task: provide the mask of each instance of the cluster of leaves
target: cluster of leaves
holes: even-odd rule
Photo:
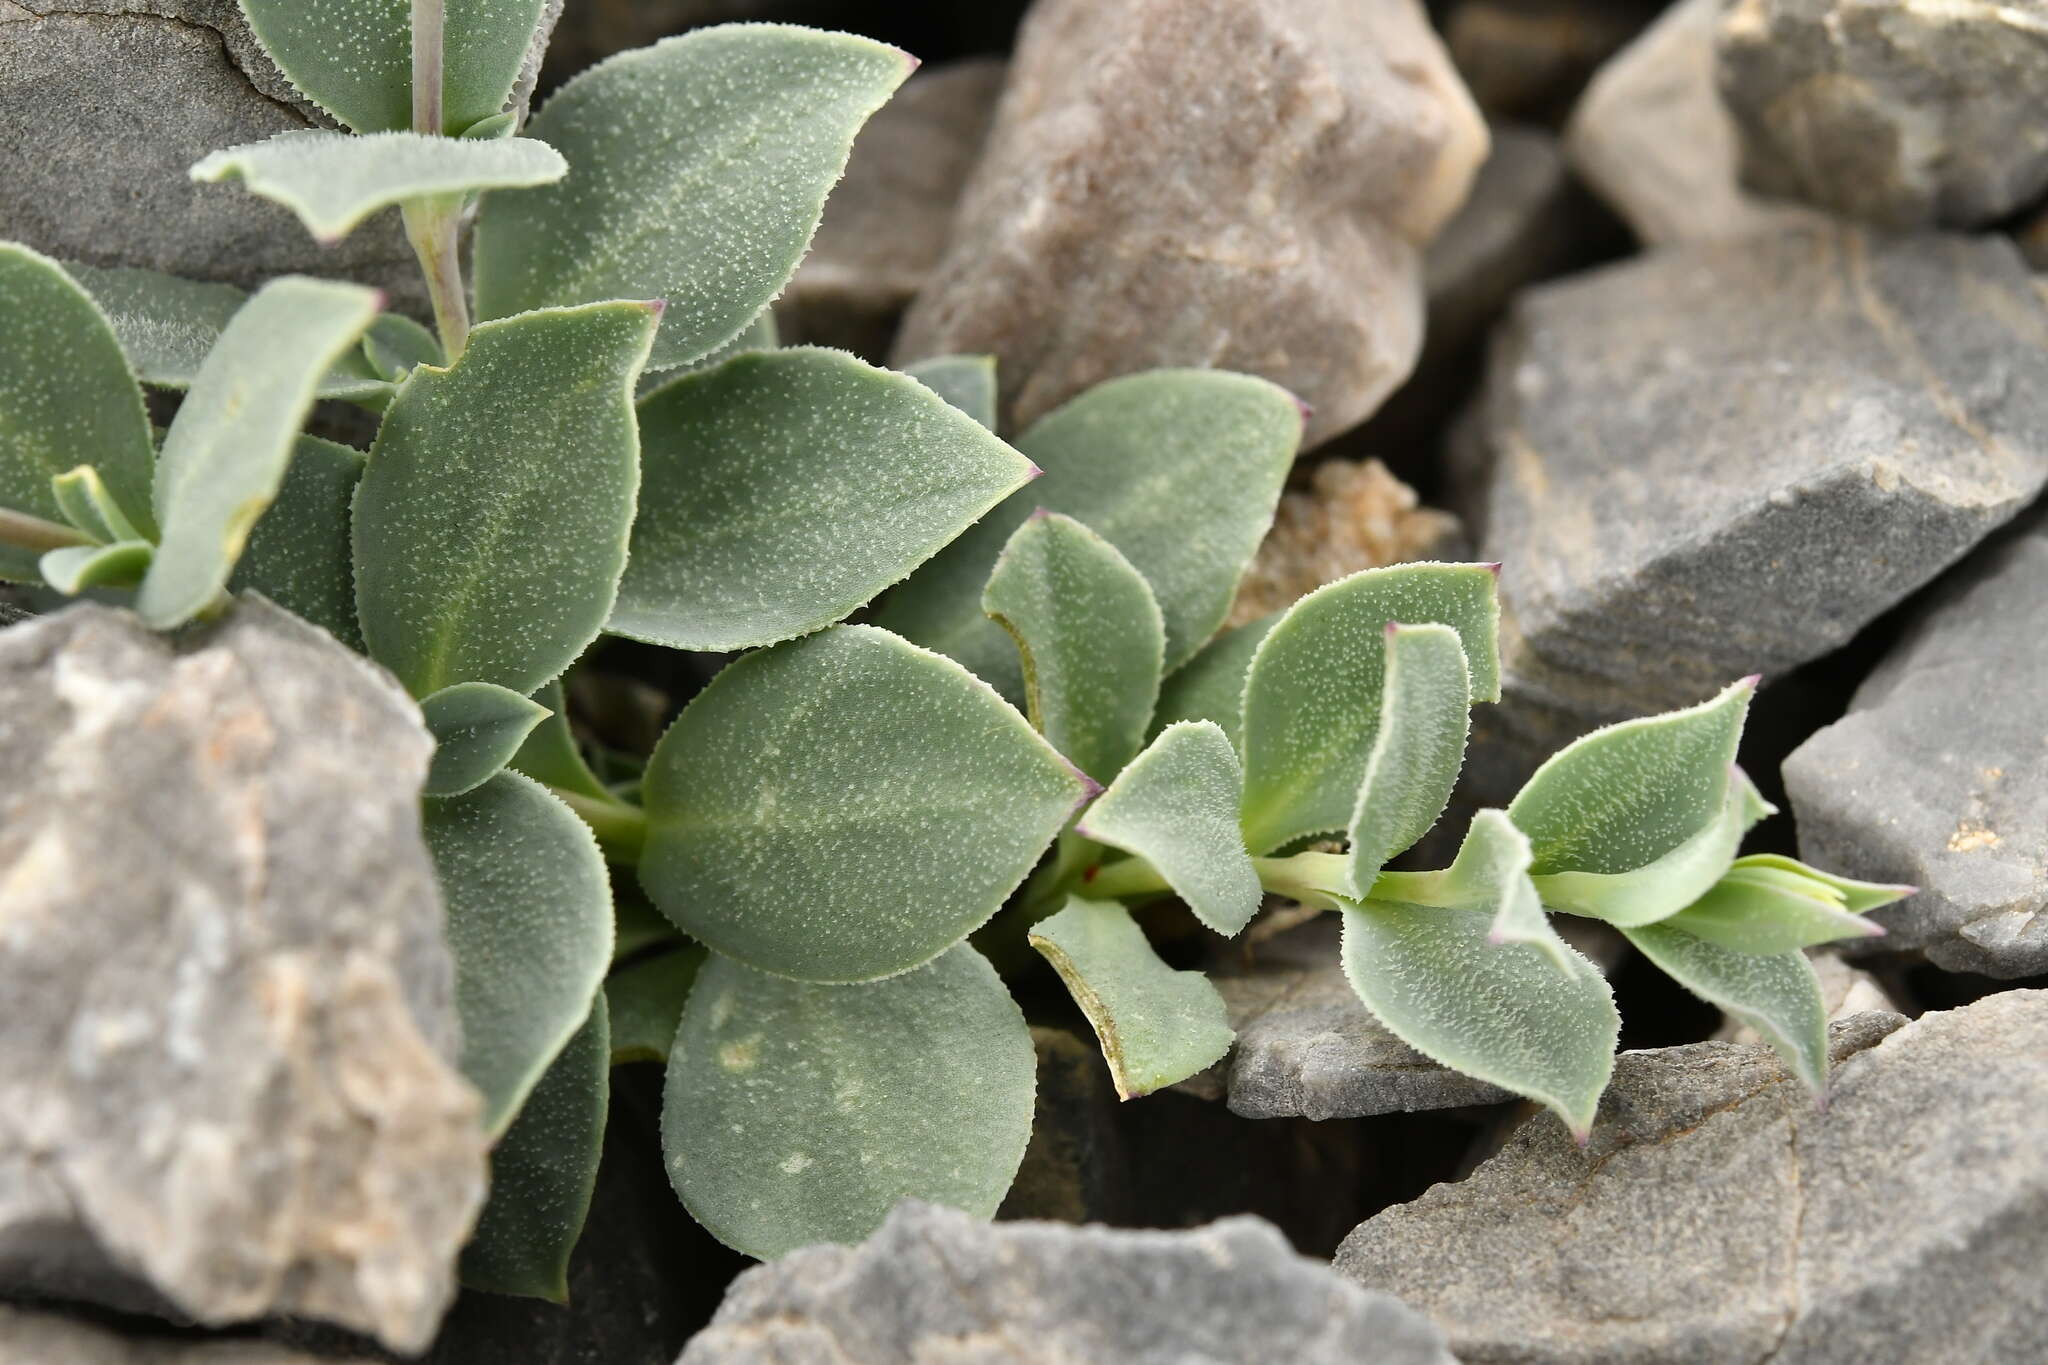
[[[1329,584],[1278,618],[1217,636],[1274,507],[1302,430],[1298,404],[1267,382],[1218,372],[1156,372],[1101,385],[1007,443],[995,436],[991,364],[957,357],[895,375],[834,351],[776,348],[764,311],[801,258],[858,127],[910,71],[903,53],[862,39],[762,24],[707,30],[606,62],[564,88],[524,134],[503,111],[532,48],[541,2],[364,7],[349,0],[242,0],[279,67],[353,132],[301,132],[212,155],[193,170],[285,203],[324,239],[397,205],[418,248],[439,326],[433,335],[356,286],[287,278],[256,292],[0,254],[0,574],[67,592],[133,588],[136,610],[167,630],[220,610],[239,589],[264,592],[388,668],[417,698],[438,742],[422,820],[444,889],[469,1077],[485,1096],[496,1189],[463,1270],[480,1287],[557,1297],[590,1199],[614,1061],[664,1061],[668,1168],[683,1202],[716,1236],[755,1255],[866,1235],[904,1194],[992,1214],[1020,1163],[1032,1120],[1035,1060],[1024,1016],[978,943],[1008,963],[1028,940],[1069,986],[1126,1097],[1176,1082],[1216,1060],[1232,1037],[1214,986],[1159,959],[1130,907],[1171,894],[1220,936],[1240,933],[1272,891],[1343,915],[1345,967],[1371,1012],[1427,1056],[1547,1104],[1583,1134],[1611,1068],[1618,1021],[1605,981],[1550,926],[1548,910],[1606,919],[1681,983],[1760,1027],[1810,1085],[1824,1084],[1823,1009],[1802,946],[1873,929],[1856,914],[1897,894],[1735,851],[1764,805],[1732,763],[1751,684],[1688,711],[1602,730],[1556,756],[1507,810],[1482,812],[1447,870],[1383,870],[1440,819],[1461,766],[1471,704],[1498,698],[1496,573],[1488,565],[1402,565]],[[601,781],[568,729],[560,677],[606,632],[684,651],[744,651],[689,703],[638,771]],[[301,434],[316,398],[356,402],[382,419],[367,453]],[[159,445],[137,383],[188,392]],[[474,220],[476,289],[463,281],[457,236]]]

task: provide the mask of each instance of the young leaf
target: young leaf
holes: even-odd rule
[[[1165,679],[1153,721],[1154,734],[1179,721],[1206,720],[1220,726],[1235,748],[1239,746],[1245,681],[1256,650],[1283,613],[1275,613],[1227,631],[1213,639],[1188,662]]]
[[[662,1129],[670,1178],[689,1211],[721,1242],[764,1260],[817,1241],[855,1243],[871,1234],[898,1200],[909,1196],[991,1218],[1014,1176],[1031,1131],[1036,1059],[1025,1019],[986,960],[963,944],[907,975],[856,987],[804,984],[766,975],[714,954],[693,988],[669,1062]]]
[[[1050,743],[1097,782],[1111,782],[1143,746],[1160,684],[1165,644],[1163,617],[1146,581],[1115,548],[1077,520],[1045,512],[1028,519],[1011,538],[993,570],[983,596],[983,610],[1012,636],[1020,653],[1029,716]]]
[[[412,7],[408,0],[240,0],[244,12],[264,51],[302,93],[356,132],[367,133],[410,128],[412,115]],[[453,135],[500,113],[510,99],[542,16],[546,0],[444,0],[443,132]]]
[[[626,880],[613,887],[614,901],[615,935],[613,962],[615,966],[662,944],[680,945],[687,942],[673,925],[647,898],[634,882]]]
[[[335,636],[338,641],[360,652],[363,646],[357,620],[350,546],[350,506],[366,462],[362,451],[315,437],[300,436],[283,482],[268,510],[262,514],[230,579],[231,591],[253,589]]]
[[[1734,951],[1766,955],[1790,952],[1835,940],[1882,936],[1884,928],[1845,908],[1845,895],[1832,880],[1813,876],[1791,859],[1739,859],[1705,895],[1662,923],[1720,947]],[[1869,893],[1889,893],[1888,899],[1898,899],[1908,889],[1868,883],[1849,883]]]
[[[1745,773],[1731,765],[1719,816],[1668,853],[1632,871],[1618,873],[1556,872],[1537,876],[1534,880],[1547,905],[1624,927],[1654,922],[1674,915],[1705,893],[1730,865],[1747,830],[1776,809],[1763,799]]]
[[[282,132],[264,141],[215,151],[191,167],[190,179],[204,183],[241,182],[250,193],[284,206],[297,216],[315,240],[326,246],[341,240],[372,214],[410,199],[545,185],[563,178],[568,163],[548,144],[525,138],[483,141],[393,131],[361,136],[327,130],[303,129]]]
[[[156,530],[148,493],[154,460],[152,438],[141,395],[109,323],[92,299],[53,261],[16,243],[0,243],[0,380],[0,507],[57,522],[65,517],[51,481],[86,462],[94,465],[131,523],[149,536]],[[0,546],[0,578],[33,579],[38,573],[34,552]]]
[[[66,268],[104,311],[136,376],[146,385],[169,390],[188,390],[230,321],[248,300],[248,293],[231,285],[193,281],[145,269],[88,267],[74,263]],[[320,379],[315,396],[382,407],[395,387],[372,368],[362,350],[350,349]],[[391,325],[410,321],[385,313],[371,328],[372,337]]]
[[[39,559],[39,571],[44,581],[60,592],[73,596],[96,587],[133,587],[141,581],[152,561],[155,547],[148,541],[124,540],[108,545],[66,547],[47,552]]]
[[[1532,856],[1528,839],[1498,810],[1482,810],[1474,818],[1451,868],[1438,872],[1391,874],[1373,888],[1382,898],[1438,907],[1483,911],[1493,916],[1487,939],[1490,944],[1526,944],[1538,949],[1564,972],[1576,972],[1588,965],[1554,930],[1528,871]]]
[[[145,539],[117,504],[95,468],[89,465],[81,465],[52,479],[52,489],[65,520],[76,528],[103,543]]]
[[[614,919],[606,870],[590,828],[558,799],[524,775],[502,771],[467,794],[425,800],[423,826],[446,904],[448,942],[456,963],[456,1001],[463,1028],[462,1071],[483,1094],[485,1131],[494,1136],[506,1130],[540,1076],[587,1017],[611,957]]]
[[[366,361],[379,378],[395,386],[413,369],[421,365],[446,366],[446,358],[439,341],[431,331],[404,315],[387,313],[380,316],[366,335],[362,349]]]
[[[1120,1099],[1135,1099],[1188,1078],[1221,1058],[1234,1040],[1223,997],[1200,971],[1172,969],[1160,959],[1123,904],[1072,897],[1062,910],[1037,924],[1028,941],[1052,964],[1094,1029]]]
[[[568,1262],[587,1220],[595,1187],[607,1119],[611,1045],[605,994],[599,992],[587,1018],[541,1077],[516,1119],[491,1151],[491,1192],[470,1242],[462,1250],[459,1271],[463,1285],[487,1292],[534,1297],[557,1303],[568,1302]]]
[[[1108,790],[1088,808],[1076,833],[1148,860],[1204,924],[1227,937],[1237,934],[1257,912],[1262,898],[1261,884],[1236,826],[1242,778],[1236,754],[1220,728],[1211,722],[1182,722],[1171,726],[1117,776]]]
[[[1349,868],[1352,896],[1364,895],[1385,864],[1429,832],[1447,808],[1460,771],[1469,734],[1472,684],[1459,634],[1450,625],[1389,625],[1386,629],[1384,676],[1378,732],[1365,769],[1349,829]]]
[[[1806,894],[1828,896],[1849,913],[1859,915],[1895,902],[1916,893],[1919,889],[1910,885],[1877,883],[1851,879],[1822,871],[1790,857],[1768,854],[1756,854],[1737,859],[1731,868],[1755,874],[1774,872],[1796,877],[1803,884]]]
[[[438,744],[424,789],[429,796],[457,796],[475,788],[504,768],[536,725],[547,715],[546,709],[525,696],[489,683],[456,683],[427,697],[420,703],[424,719]]]
[[[682,649],[718,651],[770,644],[832,624],[908,573],[1032,475],[1021,456],[916,383],[839,351],[797,348],[744,354],[708,371],[683,375],[640,403],[643,485],[626,574],[608,628],[618,634]]]
[[[905,372],[992,432],[998,427],[996,361],[991,355],[970,356],[939,356],[907,367]]]
[[[1473,700],[1495,701],[1499,694],[1497,575],[1489,565],[1420,563],[1364,571],[1318,589],[1295,604],[1265,637],[1254,658],[1246,683],[1242,741],[1247,779],[1241,819],[1248,848],[1260,854],[1306,836],[1347,830],[1358,808],[1360,783],[1379,737],[1388,624],[1446,624],[1456,630],[1466,660]]]
[[[641,303],[609,303],[545,311],[478,326],[454,366],[414,370],[385,418],[356,498],[353,537],[359,617],[370,654],[420,696],[459,681],[486,681],[527,694],[559,674],[595,638],[611,609],[624,565],[638,482],[638,438],[631,394],[660,310]]]
[[[856,982],[902,973],[937,956],[991,917],[1093,788],[1007,705],[958,666],[873,627],[843,625],[738,659],[692,700],[653,752],[643,790],[649,823],[640,881],[676,925],[719,952],[763,970],[814,982]]]
[[[535,693],[534,700],[549,712],[530,733],[508,766],[549,786],[598,800],[617,800],[591,770],[569,725],[566,697],[560,681],[556,679]]]
[[[1302,431],[1301,408],[1289,393],[1265,381],[1227,372],[1182,370],[1141,373],[1099,385],[1041,420],[1014,443],[1048,476],[1002,504],[883,601],[874,622],[950,656],[1012,698],[1021,697],[1021,672],[1011,642],[980,610],[981,591],[1008,537],[1039,507],[1077,518],[1122,552],[1152,588],[1166,623],[1168,671],[1188,661],[1225,620],[1239,580],[1269,525]]]
[[[1545,951],[1525,942],[1490,943],[1494,915],[1485,910],[1450,909],[1370,900],[1343,908],[1342,959],[1345,973],[1364,1005],[1395,1035],[1436,1062],[1539,1102],[1557,1113],[1581,1141],[1588,1133],[1613,1066],[1620,1021],[1609,988],[1597,970],[1582,959],[1563,969]]]
[[[532,122],[529,133],[559,149],[576,172],[558,186],[492,197],[483,208],[475,245],[476,293],[483,317],[498,317],[535,308],[621,297],[664,297],[671,303],[648,368],[658,371],[685,365],[717,349],[745,329],[787,283],[818,225],[825,197],[844,169],[855,132],[909,74],[915,63],[899,50],[864,38],[767,24],[710,27],[609,59],[564,85]]]
[[[1760,1033],[1806,1086],[1817,1095],[1825,1093],[1827,1068],[1827,1011],[1817,975],[1805,955],[1795,951],[1768,955],[1736,951],[1707,942],[1665,922],[1622,928],[1623,935],[1656,966],[1689,991]]]
[[[612,1063],[616,1065],[637,1061],[667,1062],[687,998],[708,954],[700,945],[685,944],[620,969],[610,979],[606,988],[613,1014]]]
[[[289,276],[266,285],[233,318],[203,366],[167,434],[156,467],[154,507],[164,532],[158,552],[137,597],[136,608],[152,626],[162,630],[184,623],[207,607],[225,587],[257,520],[278,494],[321,377],[359,339],[376,315],[380,300],[376,291],[340,283]]]
[[[1731,767],[1756,678],[1736,682],[1707,703],[1684,710],[1618,723],[1582,737],[1544,762],[1509,806],[1509,816],[1531,838],[1537,875],[1565,872],[1616,874],[1643,868],[1697,835],[1723,814]]]

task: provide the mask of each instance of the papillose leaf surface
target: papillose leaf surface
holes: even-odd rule
[[[981,611],[981,592],[1009,535],[1038,507],[1075,517],[1118,549],[1150,584],[1166,622],[1168,670],[1184,664],[1221,626],[1246,566],[1269,525],[1303,428],[1300,409],[1290,394],[1266,381],[1226,372],[1175,370],[1139,374],[1101,384],[1039,421],[1014,444],[1047,474],[999,506],[885,599],[874,622],[955,659],[1014,699],[1022,699],[1021,671],[1008,637]]]
[[[567,1303],[569,1259],[582,1233],[593,1198],[607,1119],[611,1052],[606,999],[600,991],[586,1019],[535,1086],[518,1117],[490,1152],[490,1195],[472,1237],[461,1253],[460,1277],[466,1287]]]
[[[616,800],[594,773],[584,757],[568,720],[566,696],[559,679],[534,692],[534,700],[549,712],[530,733],[508,765],[550,787],[601,800]]]
[[[1471,678],[1458,632],[1448,625],[1389,625],[1386,634],[1382,698],[1377,737],[1370,752],[1349,827],[1351,895],[1364,895],[1384,865],[1429,832],[1447,808],[1461,768],[1470,728]]]
[[[1562,971],[1573,974],[1589,966],[1553,929],[1528,872],[1532,857],[1529,841],[1500,810],[1478,811],[1450,868],[1438,872],[1397,874],[1392,895],[1412,903],[1485,912],[1493,916],[1487,937],[1490,944],[1526,944],[1539,950]]]
[[[853,982],[893,975],[929,961],[993,916],[1093,786],[1034,732],[1024,718],[956,664],[870,626],[841,626],[740,658],[694,698],[654,751],[643,786],[649,830],[639,876],[650,896],[682,929],[722,953],[765,971],[812,981]]]
[[[456,967],[456,1001],[463,1032],[462,1071],[483,1095],[486,1132],[499,1135],[514,1120],[534,1084],[586,1018],[609,964],[613,939],[613,913],[606,869],[590,830],[570,809],[532,779],[503,770],[465,795],[425,800],[423,826],[446,906],[446,931]]]
[[[1545,951],[1524,942],[1490,943],[1494,915],[1488,911],[1429,907],[1367,900],[1343,909],[1342,966],[1362,1002],[1394,1035],[1437,1062],[1552,1108],[1581,1139],[1591,1128],[1600,1096],[1611,1075],[1620,1022],[1607,984],[1588,961],[1563,969]]]
[[[521,694],[487,683],[455,683],[421,700],[422,716],[438,744],[424,789],[429,796],[456,796],[475,788],[504,768],[537,724],[548,714],[544,707]]]
[[[1497,576],[1489,565],[1421,563],[1369,570],[1321,587],[1296,603],[1262,640],[1246,680],[1241,744],[1247,778],[1241,819],[1248,848],[1260,855],[1304,836],[1347,830],[1358,808],[1360,785],[1379,735],[1388,624],[1443,624],[1456,630],[1465,656],[1474,700],[1493,701],[1499,696]]]
[[[159,550],[136,598],[137,611],[153,626],[163,630],[183,623],[209,606],[226,585],[256,523],[280,491],[322,376],[357,342],[374,319],[381,300],[376,291],[341,283],[289,276],[266,285],[234,316],[202,367],[166,435],[154,475],[154,509],[163,532]]]
[[[95,468],[89,465],[82,465],[52,479],[52,489],[65,520],[77,529],[104,543],[146,539],[127,517]]]
[[[1622,928],[1623,933],[1652,963],[1692,993],[1753,1028],[1767,1040],[1803,1084],[1816,1095],[1825,1093],[1827,1070],[1827,1010],[1816,973],[1804,954],[1796,951],[1768,955],[1735,951],[1707,942],[1669,924],[1661,923]]]
[[[905,367],[905,372],[950,404],[971,416],[976,422],[992,432],[998,428],[996,359],[988,355],[940,356]]]
[[[708,956],[702,945],[684,944],[617,969],[605,987],[613,1015],[612,1060],[614,1065],[640,1061],[667,1062],[690,991]]]
[[[1170,727],[1118,775],[1107,791],[1087,809],[1076,831],[1085,837],[1146,859],[1206,926],[1228,937],[1237,934],[1257,912],[1263,895],[1258,876],[1236,828],[1242,777],[1236,755],[1222,729],[1211,722],[1181,722]]]
[[[529,127],[530,135],[557,148],[574,169],[558,186],[493,196],[483,207],[476,240],[476,294],[483,317],[499,317],[533,308],[621,297],[667,299],[670,306],[648,368],[665,371],[705,356],[738,335],[786,285],[817,227],[826,195],[843,172],[856,131],[910,73],[915,63],[900,50],[863,38],[776,25],[715,26],[611,58],[575,78],[550,99]]]
[[[1543,763],[1508,808],[1510,817],[1531,838],[1537,875],[1565,872],[1619,874],[1645,867],[1699,834],[1722,815],[1736,749],[1756,680],[1744,679],[1697,707],[1610,725],[1578,739]]]
[[[412,113],[412,8],[410,0],[241,0],[242,8],[264,50],[302,93],[359,133],[410,128]],[[455,134],[499,113],[506,106],[533,44],[546,0],[444,0],[444,126],[436,131]]]
[[[107,545],[67,547],[46,552],[39,561],[40,575],[50,586],[65,594],[77,594],[96,587],[133,587],[141,581],[153,559],[155,547],[148,541],[124,540]]]
[[[229,581],[231,590],[253,589],[310,622],[324,628],[352,649],[362,651],[361,633],[357,622],[350,538],[350,508],[367,459],[355,448],[303,435],[296,442],[291,463],[275,499],[259,519]]]
[[[720,1241],[763,1259],[815,1242],[855,1243],[872,1233],[895,1203],[906,1196],[959,1208],[981,1218],[992,1217],[1018,1168],[1030,1133],[1035,1085],[1035,1055],[1024,1017],[987,961],[963,943],[913,972],[872,984],[848,987],[804,984],[759,973],[714,953],[693,988],[669,1063],[662,1131],[670,1178],[689,1211]]]
[[[1028,714],[1048,741],[1098,783],[1109,783],[1142,748],[1159,689],[1165,646],[1164,620],[1147,582],[1112,545],[1072,518],[1046,512],[1029,518],[1011,538],[997,562],[983,596],[983,610],[1013,638],[1020,654]]]
[[[658,310],[643,304],[618,302],[532,313],[477,327],[463,356],[449,369],[417,368],[391,404],[357,494],[352,528],[359,616],[369,652],[419,696],[461,681],[484,681],[529,694],[562,672],[598,634],[613,605],[625,561],[638,484],[638,436],[631,392],[653,333]]]
[[[1817,877],[1791,859],[1739,859],[1705,895],[1662,923],[1723,948],[1747,953],[1778,954],[1837,940],[1882,936],[1882,927],[1847,909],[1837,879]],[[1906,888],[1869,883],[1848,883],[1871,892],[1889,892],[1892,900],[1907,892]]]
[[[1219,634],[1164,681],[1153,721],[1154,734],[1179,721],[1211,721],[1223,730],[1235,749],[1239,745],[1245,680],[1259,644],[1284,613],[1275,613]]]
[[[1074,898],[1031,931],[1029,941],[1053,966],[1094,1029],[1120,1099],[1134,1099],[1186,1079],[1223,1057],[1233,1039],[1223,997],[1200,970],[1176,971],[1160,959],[1123,904]]]
[[[175,390],[189,389],[222,333],[249,297],[248,292],[226,284],[195,281],[144,269],[99,268],[70,263],[66,268],[103,309],[137,378],[151,387]],[[395,388],[371,366],[362,350],[351,348],[320,379],[315,396],[382,406]],[[372,325],[372,337],[381,329],[410,323],[389,313]]]
[[[715,652],[771,644],[829,625],[902,578],[1031,476],[1030,462],[920,385],[839,351],[798,348],[746,354],[664,385],[639,403],[643,481],[628,565],[608,627],[613,632],[677,648]]]
[[[372,214],[410,199],[545,185],[561,179],[569,168],[558,152],[544,143],[526,138],[480,141],[395,131],[359,136],[326,130],[289,130],[263,141],[215,151],[191,167],[190,178],[201,183],[241,182],[249,192],[291,210],[316,240],[326,245],[340,240]]]
[[[65,518],[51,481],[84,463],[94,466],[131,522],[147,535],[156,529],[149,497],[154,447],[140,392],[110,324],[93,300],[57,263],[17,243],[0,245],[0,423],[0,506],[59,523]],[[37,555],[29,551],[0,546],[0,578],[31,580],[38,576]]]

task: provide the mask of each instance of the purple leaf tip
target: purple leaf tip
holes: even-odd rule
[[[902,48],[891,45],[892,49],[907,65],[906,77],[910,74],[916,72],[923,64],[922,59]]]
[[[1314,407],[1298,396],[1290,393],[1298,410],[1301,423],[1304,428],[1311,422],[1315,414]]]
[[[1026,476],[1027,481],[1035,480],[1043,476],[1046,471],[1032,462],[1028,462],[1028,472]]]
[[[1497,579],[1500,578],[1502,570],[1502,563],[1498,561],[1484,562],[1479,566],[1485,569]]]
[[[664,316],[668,306],[668,300],[658,298],[646,301],[645,307],[658,322]]]
[[[1738,685],[1745,685],[1754,690],[1760,686],[1764,676],[1760,673],[1754,673],[1739,680]]]
[[[1041,505],[1034,508],[1027,521],[1035,522],[1049,519],[1052,514],[1050,510]]]

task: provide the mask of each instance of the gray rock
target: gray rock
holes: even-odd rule
[[[964,195],[947,256],[909,312],[893,355],[902,363],[944,353],[995,353],[1007,416],[1020,426],[1106,378],[1160,366],[1213,366],[1260,374],[1294,391],[1316,410],[1307,435],[1312,445],[1364,419],[1413,367],[1422,333],[1419,251],[1459,206],[1486,148],[1485,128],[1415,0],[1040,0],[1026,20],[986,152]]]
[[[2048,993],[2015,990],[1899,1027],[1898,1016],[1862,1015],[1832,1030],[1840,1067],[1823,1113],[1764,1049],[1713,1042],[1622,1058],[1589,1147],[1581,1151],[1552,1116],[1532,1119],[1466,1181],[1442,1185],[1361,1225],[1337,1255],[1339,1271],[1430,1311],[1467,1364],[1592,1365],[1770,1360],[1778,1365],[1939,1365],[2048,1359],[2048,1146],[2039,1141],[2040,1117],[2048,1108]]]
[[[217,1324],[277,1313],[316,1317],[374,1333],[401,1350],[425,1345],[453,1291],[454,1257],[483,1198],[486,1175],[479,1098],[454,1067],[459,1031],[437,885],[418,827],[417,799],[432,746],[414,705],[388,676],[282,610],[253,599],[213,629],[174,643],[115,610],[86,604],[0,632],[0,769],[13,775],[0,803],[0,1001],[0,1292],[95,1301]]]
[[[1733,120],[1719,101],[1714,84],[1714,26],[1723,0],[1679,0],[1637,39],[1606,63],[1588,86],[1567,125],[1566,153],[1574,169],[1649,245],[1720,238],[1822,221],[1811,209],[1765,200],[1744,190],[1739,183],[1739,142]]]
[[[0,237],[19,240],[54,256],[94,265],[150,268],[192,278],[250,286],[290,272],[350,278],[383,287],[403,306],[423,308],[424,288],[395,212],[383,214],[334,247],[321,248],[289,212],[234,187],[195,185],[185,169],[212,150],[330,121],[299,97],[257,46],[234,0],[0,0],[0,185]]]
[[[1232,1113],[1257,1120],[1300,1116],[1320,1120],[1510,1102],[1510,1093],[1437,1064],[1396,1038],[1365,1009],[1343,973],[1338,954],[1338,925],[1333,915],[1323,915],[1258,947],[1254,965],[1216,971],[1212,977],[1226,1002],[1237,1041],[1221,1066],[1222,1090]],[[1559,919],[1556,926],[1603,968],[1618,958],[1620,939],[1593,922]]]
[[[353,1365],[350,1361],[329,1356],[315,1357],[264,1342],[153,1339],[125,1335],[53,1314],[31,1312],[0,1305],[0,1365]]]
[[[1919,885],[1922,893],[1871,914],[1889,932],[1858,950],[1917,949],[1942,968],[2010,978],[2048,972],[2048,688],[2048,630],[2048,512],[2044,510],[1963,565],[1918,607],[1906,633],[1855,696],[1848,715],[1812,736],[1783,766],[1803,856],[1821,867],[1858,877]]]
[[[1497,335],[1474,459],[1491,474],[1464,509],[1481,530],[1481,558],[1501,561],[1507,701],[1477,712],[1472,774],[1478,799],[1503,801],[1542,757],[1594,725],[1696,703],[1744,674],[1777,672],[1827,653],[1949,565],[2025,505],[2048,480],[2048,310],[2008,240],[1938,236],[1885,240],[1845,227],[1679,247],[1527,292]]]
[[[1997,4],[1874,4],[1864,0],[1737,0],[1719,16],[1717,86],[1740,131],[1743,180],[1763,193],[1803,200],[1855,219],[1894,229],[1982,226],[2035,202],[2048,188],[2048,129],[2037,116],[2048,96],[2048,0],[2005,0]]]
[[[1185,1232],[1132,1232],[1028,1222],[987,1225],[957,1211],[905,1201],[866,1244],[806,1248],[741,1276],[714,1321],[683,1353],[681,1365],[739,1365],[831,1361],[838,1365],[979,1365],[1026,1360],[1164,1365],[1288,1362],[1293,1365],[1455,1365],[1431,1322],[1385,1295],[1363,1292],[1293,1251],[1275,1229],[1258,1219],[1240,1216]]]
[[[776,306],[786,342],[834,346],[878,359],[885,355],[904,309],[943,258],[956,206],[985,139],[1003,86],[1005,64],[999,60],[981,58],[918,73],[861,129],[844,177],[833,192],[809,254]]]

